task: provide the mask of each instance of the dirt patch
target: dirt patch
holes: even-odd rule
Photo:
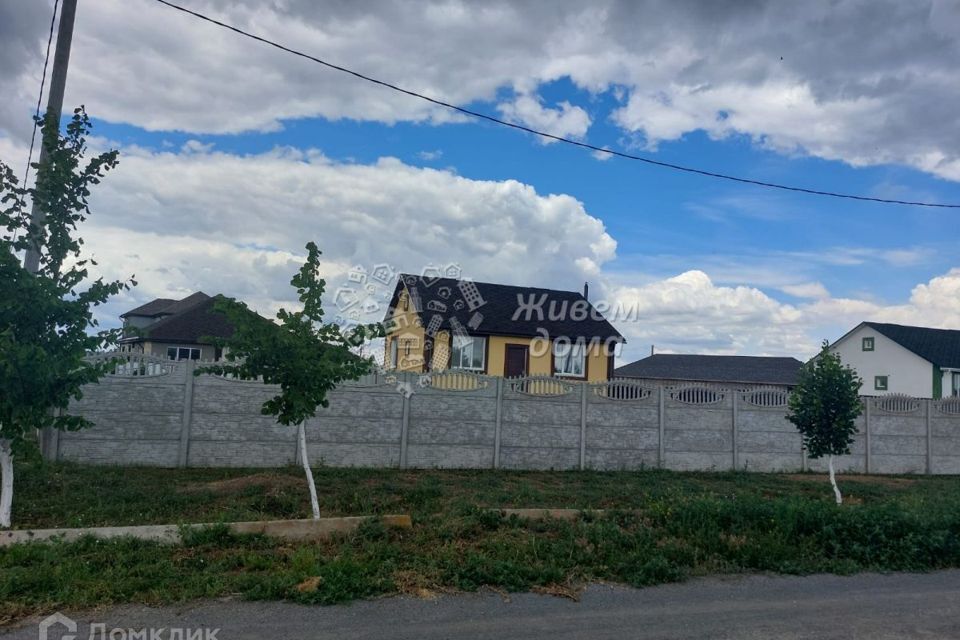
[[[228,494],[240,492],[251,487],[256,487],[268,491],[278,491],[301,486],[298,480],[290,476],[264,473],[207,482],[193,482],[185,485],[178,490],[186,493],[209,492],[217,494]]]
[[[911,486],[917,482],[917,479],[876,475],[848,474],[838,473],[837,478],[838,484],[842,482],[856,482],[866,484],[871,484],[895,488],[905,488]],[[788,480],[812,482],[829,482],[827,473],[821,474],[792,474],[785,476]]]

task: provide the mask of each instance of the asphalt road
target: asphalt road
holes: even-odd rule
[[[111,629],[165,628],[158,637],[168,639],[172,628],[217,629],[216,640],[327,638],[432,640],[443,638],[467,639],[546,638],[558,640],[618,638],[697,639],[855,639],[960,639],[960,571],[945,571],[927,574],[787,577],[756,576],[706,579],[639,590],[601,585],[586,588],[579,602],[559,597],[531,594],[513,594],[507,597],[491,593],[445,596],[432,600],[397,597],[330,607],[223,600],[160,608],[127,606],[73,615],[79,622],[76,640],[87,640],[90,622],[105,624],[108,638]],[[0,632],[0,638],[35,639],[39,636],[36,619]],[[61,638],[62,627],[54,626],[47,638]]]

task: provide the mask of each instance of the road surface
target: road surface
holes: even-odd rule
[[[79,622],[76,640],[87,640],[91,623],[104,624],[109,639],[111,629],[163,628],[158,638],[170,638],[170,629],[217,629],[216,640],[331,638],[355,640],[366,638],[413,640],[542,638],[552,640],[623,638],[694,639],[830,639],[960,639],[960,570],[924,574],[786,577],[764,576],[713,578],[638,590],[597,584],[585,589],[579,602],[553,596],[529,594],[502,596],[494,593],[450,595],[431,600],[396,597],[328,607],[274,602],[210,601],[158,608],[125,606],[70,615]],[[2,639],[37,639],[38,620],[30,620],[0,632]],[[60,639],[63,627],[54,624],[47,638]]]

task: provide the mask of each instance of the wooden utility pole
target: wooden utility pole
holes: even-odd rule
[[[61,117],[72,39],[77,0],[61,0],[61,8],[57,39],[46,112],[46,117],[54,117],[58,124]],[[24,260],[24,268],[32,274],[38,271],[40,258],[39,247],[34,245],[27,248]],[[38,208],[34,201],[31,213],[31,224],[39,228],[43,226],[46,213]],[[38,163],[42,166],[47,156],[47,150],[41,139]]]

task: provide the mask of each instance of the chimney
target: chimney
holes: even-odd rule
[[[655,345],[651,344],[650,353],[651,356],[655,355]]]
[[[589,290],[589,287],[588,282],[585,282],[583,288],[583,297],[588,300],[589,300],[588,294]]]

